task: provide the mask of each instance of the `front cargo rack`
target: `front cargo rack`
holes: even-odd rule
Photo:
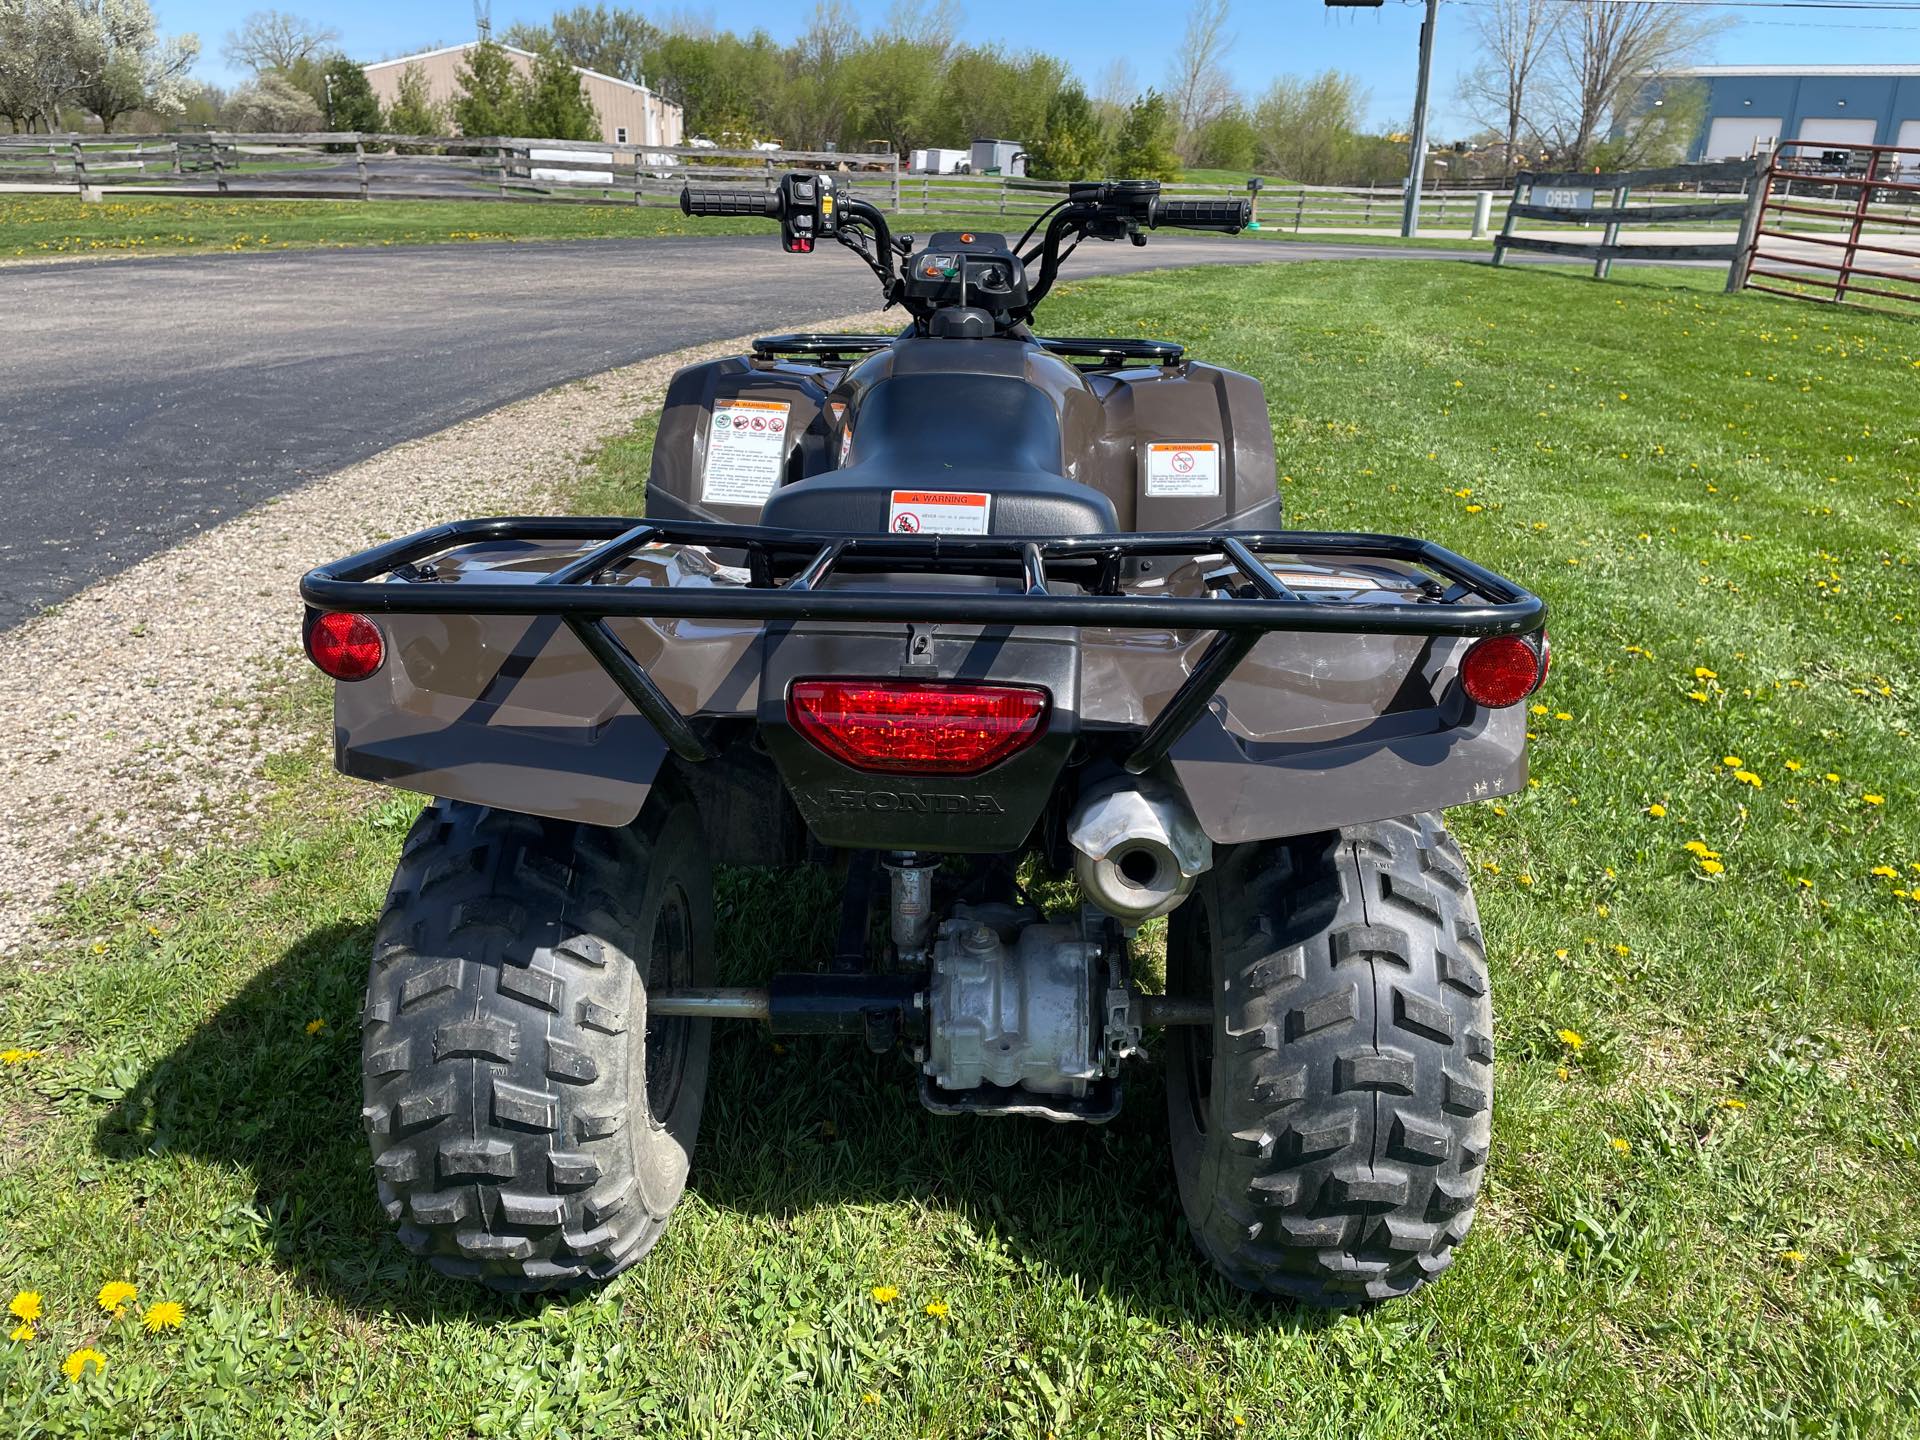
[[[1272,632],[1459,637],[1531,634],[1544,625],[1546,602],[1511,581],[1427,540],[1369,533],[1296,531],[1127,533],[1064,537],[835,534],[695,521],[579,517],[518,517],[461,521],[419,531],[311,571],[301,580],[301,596],[314,611],[559,617],[672,749],[687,760],[709,760],[715,753],[695,725],[677,710],[607,625],[609,617],[688,618],[765,622],[866,621],[887,623],[1190,629],[1215,632],[1215,638],[1179,689],[1149,724],[1125,766],[1138,774],[1162,760],[1261,636]],[[1262,552],[1294,558],[1398,563],[1431,573],[1416,601],[1366,605],[1301,598],[1260,557]],[[593,547],[532,583],[435,582],[432,560],[464,545],[514,542]],[[677,545],[744,554],[748,584],[665,586],[597,583],[605,573],[648,547]],[[1166,559],[1222,562],[1238,580],[1204,598],[1123,589],[1130,564]],[[1018,582],[1019,592],[901,589],[901,573],[997,578]],[[828,581],[862,573],[888,575],[890,583],[872,588],[831,587]],[[1063,582],[1080,593],[1056,593]]]
[[[1085,362],[1081,368],[1101,370],[1141,364],[1172,367],[1184,359],[1184,347],[1176,342],[1125,338],[1036,337],[1036,343],[1047,351],[1075,363]],[[888,348],[901,337],[894,335],[872,334],[837,334],[806,332],[759,337],[751,343],[755,357],[766,359],[790,356],[827,360],[860,356]]]

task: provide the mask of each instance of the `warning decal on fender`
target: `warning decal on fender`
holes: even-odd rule
[[[761,506],[771,494],[783,474],[788,442],[789,402],[745,399],[716,399],[708,434],[701,500],[711,503]]]
[[[1211,497],[1220,494],[1219,446],[1212,442],[1156,442],[1147,447],[1146,493],[1150,497]]]
[[[939,534],[987,535],[991,496],[983,493],[893,490],[887,527],[891,533],[902,534],[930,533]]]

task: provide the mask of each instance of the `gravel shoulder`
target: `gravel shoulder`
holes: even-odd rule
[[[63,887],[81,884],[165,851],[190,852],[243,830],[257,803],[263,760],[311,738],[289,720],[284,698],[300,664],[298,578],[313,565],[424,525],[472,515],[539,512],[600,440],[621,432],[659,400],[678,366],[745,348],[745,337],[706,344],[606,372],[512,404],[394,448],[270,501],[89,587],[59,607],[0,636],[0,732],[16,738],[0,750],[0,954],[28,948]],[[876,311],[823,322],[823,329],[870,329],[885,323]]]

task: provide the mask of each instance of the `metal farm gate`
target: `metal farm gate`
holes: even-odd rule
[[[1747,288],[1784,296],[1850,304],[1920,318],[1920,147],[1869,145],[1838,146],[1817,141],[1781,141],[1765,174],[1744,256],[1736,261],[1738,280]]]

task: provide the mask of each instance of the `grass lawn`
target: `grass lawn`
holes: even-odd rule
[[[1177,338],[1266,381],[1291,522],[1423,533],[1516,576],[1550,598],[1556,651],[1526,791],[1451,814],[1475,867],[1494,973],[1499,1064],[1491,1174],[1477,1225],[1451,1272],[1413,1299],[1341,1319],[1254,1301],[1219,1283],[1192,1253],[1178,1216],[1156,1070],[1134,1076],[1124,1116],[1105,1129],[925,1116],[900,1063],[845,1045],[722,1029],[692,1185],[665,1241],[637,1271],[570,1302],[510,1302],[433,1277],[387,1238],[360,1136],[356,1014],[375,914],[415,801],[339,781],[326,770],[321,687],[303,679],[290,694],[315,743],[275,765],[264,834],[74,895],[54,949],[0,970],[0,1286],[43,1296],[36,1338],[0,1347],[0,1406],[12,1435],[1396,1436],[1911,1435],[1920,1425],[1920,751],[1918,327],[1888,319],[1717,292],[1711,279],[1637,270],[1600,285],[1570,272],[1335,264],[1161,274],[1072,285],[1047,307],[1049,329]],[[830,947],[834,897],[818,875],[721,877],[725,978],[738,982]],[[584,508],[632,507],[652,437],[648,424],[608,448]],[[148,1335],[133,1315],[160,1299],[184,1305],[184,1326]],[[60,1362],[87,1345],[106,1370],[70,1384]],[[113,1279],[140,1291],[116,1320],[94,1298]]]
[[[522,240],[575,240],[730,234],[773,235],[772,222],[741,219],[691,219],[665,206],[511,203],[481,200],[375,201],[223,200],[216,197],[145,197],[126,190],[96,204],[69,196],[0,196],[0,260],[217,251],[249,251]],[[905,215],[897,221],[903,230],[920,234],[936,228],[1011,226],[1015,236],[1028,222],[1025,216]],[[1461,245],[1461,241],[1404,241],[1384,235],[1330,237],[1345,243]],[[1264,239],[1327,239],[1271,230],[1251,232]]]

